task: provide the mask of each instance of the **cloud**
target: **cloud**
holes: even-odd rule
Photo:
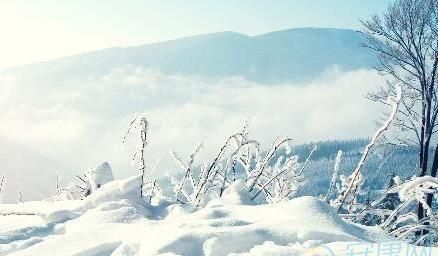
[[[288,135],[298,143],[321,140],[371,136],[380,108],[365,99],[364,95],[383,81],[374,71],[362,70],[351,72],[329,71],[323,76],[307,84],[264,85],[237,78],[219,79],[166,75],[156,71],[135,67],[117,68],[102,76],[84,77],[61,84],[48,78],[43,81],[35,81],[19,77],[0,77],[0,94],[9,96],[0,98],[0,135],[14,139],[65,163],[69,170],[77,170],[100,161],[111,161],[120,177],[134,172],[133,167],[129,167],[130,147],[124,152],[120,152],[120,139],[134,113],[145,112],[151,124],[151,143],[148,149],[148,161],[160,160],[159,171],[171,171],[176,169],[169,155],[169,149],[173,149],[185,157],[202,140],[205,146],[201,158],[206,158],[217,151],[219,147],[228,136],[239,129],[246,115],[249,114],[251,136],[267,147],[276,136]]]

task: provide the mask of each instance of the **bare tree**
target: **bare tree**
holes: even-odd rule
[[[387,104],[384,100],[389,96],[395,94],[393,83],[401,84],[403,95],[395,122],[402,132],[407,131],[413,136],[400,136],[395,138],[401,142],[412,145],[419,145],[419,177],[428,175],[428,166],[430,143],[434,134],[438,131],[436,121],[438,113],[437,85],[438,51],[438,0],[397,0],[390,5],[385,13],[379,16],[375,15],[368,21],[363,21],[364,31],[368,36],[367,47],[374,50],[379,60],[378,70],[389,77],[388,84],[370,95],[372,100]],[[424,215],[424,208],[422,204],[418,204],[418,219],[422,219]]]

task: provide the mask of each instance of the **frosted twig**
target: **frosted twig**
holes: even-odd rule
[[[360,175],[362,168],[371,150],[376,143],[379,137],[388,129],[394,118],[398,110],[402,95],[401,86],[396,86],[397,94],[396,98],[390,97],[388,98],[388,102],[392,105],[392,109],[391,113],[386,121],[383,126],[379,128],[365,148],[365,150],[361,158],[352,174],[352,178],[349,185],[347,190],[344,195],[341,201],[338,210],[338,214],[351,192],[354,199],[358,186],[358,179]],[[351,211],[351,203],[349,209]]]

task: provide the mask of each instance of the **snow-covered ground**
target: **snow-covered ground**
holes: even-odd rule
[[[175,204],[163,199],[156,200],[150,205],[139,199],[140,177],[133,177],[107,183],[83,200],[45,201],[0,205],[0,234],[0,255],[34,255],[49,256],[76,255],[80,256],[109,255],[250,255],[365,255],[352,253],[359,253],[368,249],[370,255],[378,255],[376,250],[393,249],[395,245],[401,251],[400,255],[406,255],[406,250],[427,250],[425,256],[438,255],[438,249],[416,248],[400,243],[376,244],[386,239],[371,229],[347,223],[340,219],[330,206],[313,197],[302,197],[276,204],[254,205],[248,199],[241,182],[235,182],[226,190],[222,198],[210,201],[207,206],[201,209],[194,209],[187,205]]]

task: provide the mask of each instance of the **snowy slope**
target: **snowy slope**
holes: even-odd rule
[[[249,80],[264,83],[283,83],[309,80],[321,74],[329,68],[336,66],[343,70],[347,71],[371,67],[375,62],[374,55],[360,45],[366,40],[362,34],[354,30],[321,28],[300,28],[274,32],[256,36],[249,36],[233,32],[225,32],[196,36],[158,43],[124,48],[111,48],[64,58],[53,61],[4,70],[3,73],[31,77],[32,79],[44,81],[49,79],[55,81],[73,80],[82,77],[89,77],[101,74],[115,68],[130,65],[161,71],[166,74],[195,75],[210,77],[243,77]]]
[[[31,202],[14,205],[0,205],[0,213],[5,214],[15,213],[23,215],[7,215],[0,218],[0,255],[76,255],[80,256],[103,255],[229,255],[327,255],[328,249],[343,253],[351,242],[373,242],[377,237],[375,233],[342,221],[328,205],[312,197],[304,197],[273,205],[252,205],[242,192],[240,183],[236,183],[228,189],[223,198],[211,201],[204,209],[194,210],[187,206],[171,203],[164,200],[157,201],[153,206],[145,206],[145,202],[140,202],[138,193],[139,177],[133,177],[125,180],[109,182],[83,201]]]
[[[24,200],[40,200],[54,193],[56,189],[56,173],[61,170],[59,164],[54,160],[24,145],[7,138],[0,137],[0,177],[4,175],[5,177],[5,181],[1,198],[5,202],[16,202],[18,191],[21,191]]]

